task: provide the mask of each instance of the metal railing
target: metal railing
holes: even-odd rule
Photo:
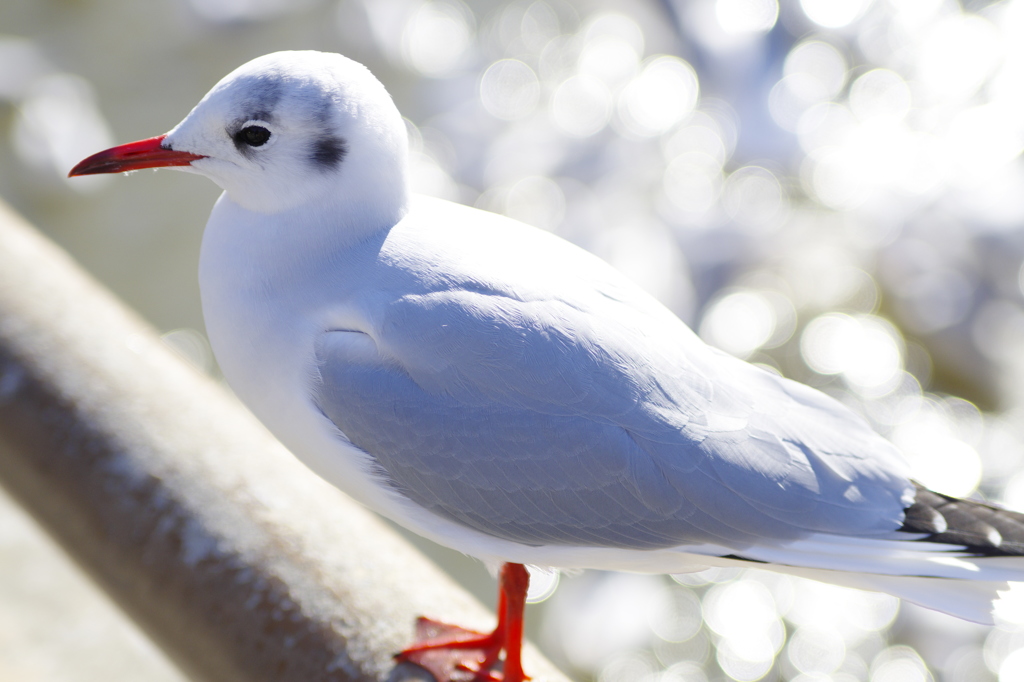
[[[152,330],[91,279],[73,261],[0,203],[0,482],[192,679],[222,682],[430,679],[423,670],[407,664],[396,668],[390,656],[411,640],[415,616],[425,614],[481,629],[494,622],[478,604],[379,520],[304,468],[225,391],[168,350]],[[534,678],[558,682],[566,679],[533,652],[525,661]]]

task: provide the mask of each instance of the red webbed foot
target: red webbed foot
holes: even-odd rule
[[[426,669],[440,682],[524,682],[530,678],[524,674],[520,660],[523,626],[523,613],[530,576],[523,565],[507,563],[503,565],[500,577],[498,612],[498,625],[492,633],[481,633],[422,617],[417,620],[415,643],[396,655],[396,659],[410,661]],[[505,656],[501,672],[495,670],[503,651]]]

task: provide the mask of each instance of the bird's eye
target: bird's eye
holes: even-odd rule
[[[253,147],[258,147],[263,145],[271,138],[271,132],[266,128],[261,126],[251,125],[240,130],[235,136],[235,140]]]

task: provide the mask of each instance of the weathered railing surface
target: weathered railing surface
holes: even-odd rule
[[[228,394],[166,349],[155,333],[0,202],[0,481],[188,674],[196,680],[223,682],[429,679],[423,671],[407,664],[395,669],[390,656],[410,640],[415,615],[424,614],[483,628],[494,622],[479,605],[377,519],[303,468]],[[536,679],[565,680],[545,662],[531,655],[525,663]]]

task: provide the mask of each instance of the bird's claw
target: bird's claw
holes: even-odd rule
[[[460,662],[455,667],[460,670],[466,671],[474,675],[473,682],[504,682],[504,677],[502,673],[477,666],[470,666],[464,662]]]
[[[396,655],[396,659],[408,661],[425,668],[440,682],[518,682],[514,680],[506,680],[503,673],[490,669],[497,663],[501,645],[493,640],[492,636],[426,618],[421,618],[417,620],[416,633],[417,643]]]

